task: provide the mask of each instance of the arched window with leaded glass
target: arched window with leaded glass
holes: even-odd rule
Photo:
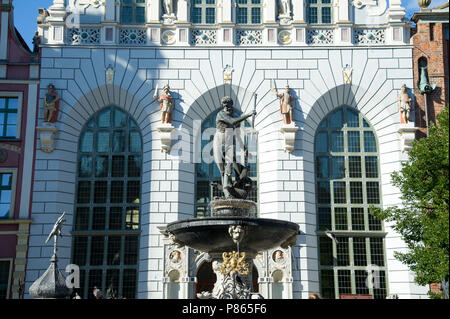
[[[80,267],[80,286],[79,294],[84,298],[93,298],[92,290],[96,287],[109,297],[136,298],[138,271],[138,257],[140,226],[140,210],[142,163],[142,137],[136,122],[126,113],[114,105],[97,112],[84,127],[79,141],[77,177],[72,252],[72,262]]]
[[[212,143],[214,136],[216,125],[216,119],[218,112],[223,109],[219,109],[211,114],[203,121],[201,129],[202,135],[201,145],[202,149],[202,155],[201,162],[196,164],[196,181],[195,204],[195,217],[210,217],[210,211],[208,205],[210,201],[217,197],[223,197],[223,192],[216,186],[221,184],[221,177],[219,169],[213,159]],[[248,176],[253,180],[253,187],[247,198],[256,202],[258,198],[257,165],[257,153],[255,136],[251,134],[252,130],[248,121],[243,121],[241,125],[240,135],[248,150],[249,155],[247,164],[250,168]],[[234,117],[241,116],[240,112],[235,110]],[[244,158],[244,153],[236,155],[241,158]],[[238,148],[238,152],[244,152],[243,150]]]
[[[343,294],[354,294],[371,295],[377,298],[385,298],[387,293],[385,250],[383,223],[368,212],[371,205],[381,206],[381,191],[378,149],[375,132],[361,113],[355,109],[344,106],[332,112],[321,122],[317,130],[315,140],[316,192],[320,278],[321,294],[327,298],[338,298]],[[366,284],[372,281],[373,285]]]

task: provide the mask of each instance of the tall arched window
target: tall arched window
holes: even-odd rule
[[[95,286],[108,296],[135,298],[138,274],[138,257],[140,226],[140,213],[142,154],[142,141],[140,132],[136,123],[129,115],[116,107],[109,107],[100,111],[86,124],[80,137],[78,153],[77,186],[73,237],[72,262],[80,267],[81,279],[81,287],[79,293],[85,298],[93,298],[92,291]]]
[[[216,24],[216,0],[191,0],[191,22],[195,24]]]
[[[238,0],[236,4],[236,24],[260,24],[262,19],[262,0]]]
[[[327,298],[338,298],[342,294],[369,294],[377,298],[385,298],[387,293],[386,284],[386,271],[383,224],[368,212],[370,205],[381,206],[379,158],[375,133],[368,123],[358,111],[349,107],[341,107],[327,116],[320,124],[316,134],[315,145],[317,215],[321,294]],[[366,283],[373,282],[373,286]]]
[[[196,192],[195,213],[196,217],[207,217],[211,215],[208,207],[209,202],[216,197],[222,197],[223,193],[213,184],[221,184],[221,177],[220,172],[216,164],[212,158],[212,141],[214,137],[217,113],[223,109],[219,109],[211,114],[207,119],[203,121],[201,130],[202,132],[202,140],[201,142],[202,152],[210,152],[207,154],[202,154],[201,162],[196,164]],[[251,146],[249,149],[249,160],[248,164],[250,167],[249,177],[253,180],[254,186],[247,199],[257,202],[257,165],[256,146],[250,142]],[[243,132],[250,127],[248,122],[244,121],[241,127]],[[248,139],[248,135],[242,133],[243,141],[246,145],[249,143]],[[238,111],[234,116],[240,116]]]

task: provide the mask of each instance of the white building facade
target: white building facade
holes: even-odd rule
[[[60,269],[71,263],[79,265],[81,272],[81,295],[90,299],[93,286],[129,298],[195,298],[195,292],[209,288],[214,276],[208,267],[208,256],[189,248],[173,246],[159,231],[169,222],[206,215],[207,202],[214,196],[209,189],[210,175],[199,162],[198,133],[220,108],[220,98],[230,94],[239,113],[251,113],[256,104],[255,129],[258,133],[257,158],[252,177],[257,185],[256,198],[260,217],[287,220],[300,224],[300,232],[296,245],[288,249],[279,248],[282,258],[277,260],[273,251],[263,252],[254,260],[254,287],[266,298],[307,298],[312,292],[337,299],[342,294],[370,294],[380,299],[395,294],[402,298],[426,298],[427,289],[414,285],[414,274],[394,258],[394,252],[407,249],[399,235],[388,225],[375,220],[368,212],[369,205],[388,206],[401,204],[399,191],[391,183],[390,173],[399,169],[406,158],[412,124],[400,124],[397,98],[401,85],[413,88],[412,47],[409,42],[409,26],[399,0],[384,1],[302,0],[288,1],[254,0],[177,0],[168,9],[164,0],[55,0],[38,29],[42,39],[41,96],[37,126],[43,126],[44,116],[43,101],[47,85],[53,84],[61,98],[58,117],[51,135],[36,136],[37,149],[35,161],[32,212],[26,282],[26,290],[46,270],[52,251],[44,242],[58,215],[65,210],[67,219],[60,242],[58,253]],[[160,128],[160,105],[153,97],[156,86],[160,88],[170,85],[174,101],[171,141]],[[279,100],[270,89],[284,90],[286,84],[290,87],[294,100],[293,126],[283,126]],[[53,147],[43,150],[43,139]],[[330,232],[337,240],[329,239]]]

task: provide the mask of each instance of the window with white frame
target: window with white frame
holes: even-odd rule
[[[195,24],[216,24],[216,0],[192,0],[191,7],[191,22]]]
[[[358,110],[348,107],[341,107],[329,114],[320,124],[316,134],[315,149],[317,214],[320,280],[321,293],[324,298],[338,298],[342,294],[369,294],[378,299],[387,298],[387,285],[383,223],[368,212],[371,205],[381,206],[380,176],[378,148],[374,131]],[[374,285],[367,284],[371,279]]]
[[[146,0],[121,0],[121,24],[144,24],[146,21]]]
[[[236,15],[236,24],[260,24],[262,17],[262,0],[237,0]]]
[[[20,122],[19,124],[18,120],[20,119],[19,115],[21,98],[18,96],[5,96],[5,94],[0,93],[0,139],[14,139],[19,137]]]
[[[332,24],[332,13],[333,7],[332,0],[307,0],[307,19],[308,23],[313,24]]]
[[[14,213],[14,192],[16,184],[16,169],[0,169],[0,219],[5,219],[12,218]]]

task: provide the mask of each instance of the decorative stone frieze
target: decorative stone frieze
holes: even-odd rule
[[[310,45],[330,45],[334,43],[334,30],[332,29],[307,29],[306,38],[306,43]]]
[[[73,28],[68,30],[68,39],[69,43],[73,45],[80,44],[98,44],[100,43],[101,35],[101,29],[99,28]]]
[[[262,32],[261,30],[240,30],[240,29],[236,31],[236,37],[238,46],[239,45],[259,45],[263,43],[263,39]]]
[[[172,30],[165,30],[164,32],[163,30],[161,37],[161,41],[163,44],[167,44],[170,45],[175,43],[176,41],[176,33]]]
[[[217,30],[213,29],[192,29],[191,32],[191,44],[194,45],[213,45],[217,44]]]
[[[292,35],[291,31],[287,30],[283,30],[278,33],[278,39],[280,43],[284,45],[289,44],[292,42]]]
[[[386,30],[382,28],[376,28],[364,29],[358,28],[353,30],[353,38],[354,44],[359,45],[364,45],[385,44],[386,40]]]
[[[139,28],[133,29],[124,28],[119,30],[119,44],[124,45],[145,45],[147,41],[147,30],[142,28],[137,29]]]

